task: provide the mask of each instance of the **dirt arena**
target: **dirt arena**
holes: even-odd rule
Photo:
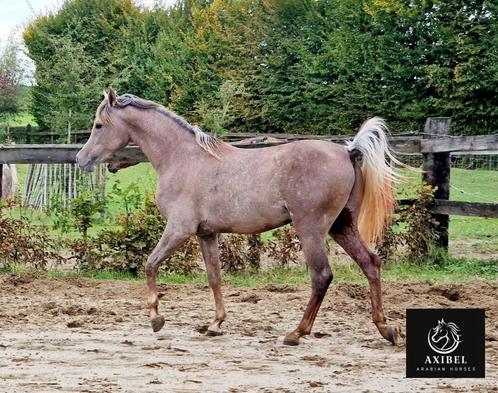
[[[407,307],[486,307],[486,379],[406,379],[404,346],[394,347],[380,337],[370,320],[367,288],[356,284],[332,285],[317,319],[313,334],[295,348],[282,345],[282,338],[287,331],[295,327],[308,300],[309,290],[306,286],[268,286],[255,289],[224,287],[228,317],[224,325],[225,334],[220,337],[206,337],[203,332],[213,315],[214,304],[209,288],[201,285],[161,285],[161,310],[166,319],[165,329],[155,335],[150,329],[144,303],[145,291],[143,282],[78,279],[47,279],[39,275],[0,275],[0,392],[282,392],[479,392],[498,391],[498,314],[497,305],[498,283],[475,281],[470,284],[446,285],[432,285],[424,283],[400,283],[385,287],[385,301],[388,318],[397,322],[404,332],[404,312]]]

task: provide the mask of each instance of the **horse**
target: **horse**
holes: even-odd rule
[[[18,186],[18,182],[17,169],[14,164],[5,164],[1,167],[3,168],[1,176],[2,176],[2,187],[0,195],[1,199],[7,199],[11,196],[16,195]]]
[[[292,223],[299,238],[311,279],[311,296],[298,327],[286,334],[283,342],[287,345],[298,345],[301,337],[310,333],[322,301],[333,278],[328,259],[326,240],[329,235],[356,261],[368,280],[372,307],[372,319],[382,337],[396,346],[399,336],[398,329],[387,324],[383,309],[380,277],[381,259],[366,246],[380,237],[394,208],[393,190],[398,175],[391,163],[399,163],[388,148],[385,122],[377,116],[365,122],[353,140],[345,146],[326,141],[306,140],[260,149],[241,149],[219,140],[159,104],[128,94],[119,95],[111,88],[98,106],[89,139],[75,157],[82,171],[93,171],[97,163],[106,162],[116,152],[131,143],[140,147],[158,174],[156,200],[160,213],[167,221],[164,233],[148,258],[145,268],[147,287],[147,303],[152,331],[157,332],[165,325],[165,318],[159,313],[156,279],[159,265],[193,235],[197,235],[206,268],[208,282],[215,299],[215,316],[205,334],[215,336],[223,333],[221,326],[226,316],[220,281],[218,235],[222,233],[255,234]]]

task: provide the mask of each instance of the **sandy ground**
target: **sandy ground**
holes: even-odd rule
[[[298,392],[471,392],[498,391],[498,317],[497,302],[498,284],[480,281],[459,285],[432,285],[424,283],[399,283],[385,288],[385,301],[388,318],[397,322],[404,332],[404,315],[406,307],[486,307],[486,379],[405,379],[405,351],[403,346],[394,347],[380,337],[370,320],[367,288],[360,285],[333,285],[322,307],[312,335],[304,340],[299,347],[287,347],[282,344],[282,336],[298,323],[310,291],[306,286],[269,286],[255,289],[224,287],[229,316],[224,326],[225,334],[220,337],[206,337],[203,333],[213,314],[213,300],[208,286],[189,286],[161,285],[161,309],[166,318],[165,329],[155,335],[150,329],[144,305],[145,291],[143,282],[104,281],[81,279],[48,279],[31,275],[0,275],[0,392]]]

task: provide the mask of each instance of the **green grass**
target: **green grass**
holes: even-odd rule
[[[482,170],[468,170],[457,168],[452,168],[450,182],[451,186],[450,191],[450,200],[487,203],[498,203],[498,171]],[[494,219],[478,217],[450,216],[450,239],[454,240],[473,239],[485,240],[489,247],[494,247],[494,252],[498,252],[498,246],[495,239],[498,237],[498,219]],[[403,171],[403,175],[408,176],[408,181],[401,183],[398,189],[398,198],[417,198],[416,192],[421,183],[421,175]]]
[[[456,168],[452,168],[450,182],[451,186],[450,191],[450,200],[460,201],[492,203],[498,203],[498,171],[484,170],[471,170]],[[401,198],[415,198],[418,187],[421,185],[421,174],[410,172],[404,169],[401,174],[406,177],[407,181],[400,184],[398,188],[398,196]]]
[[[453,168],[451,172],[451,183],[453,187],[450,192],[450,199],[455,200],[474,202],[483,202],[498,203],[498,171],[476,170],[468,170]],[[491,219],[475,217],[452,216],[450,220],[450,239],[454,240],[477,239],[482,241],[477,252],[498,252],[496,241],[498,237],[498,219]],[[108,173],[106,186],[108,193],[112,188],[113,184],[119,180],[121,186],[125,187],[135,182],[142,192],[155,192],[157,178],[154,170],[149,163],[143,163],[138,165],[124,169],[115,174]],[[399,185],[398,194],[399,198],[415,198],[417,189],[421,182],[421,174],[405,173],[409,180]],[[107,215],[111,218],[124,211],[124,206],[116,200],[109,203]],[[50,217],[42,213],[33,213],[33,220],[50,225],[51,221]],[[110,224],[109,220],[98,222],[90,232],[91,236]],[[19,173],[20,183],[24,184],[27,169],[27,165],[19,165]],[[264,239],[272,236],[269,234],[263,234]],[[464,189],[465,193],[459,191]]]
[[[148,163],[144,163],[130,167],[115,174],[107,172],[106,191],[107,196],[111,191],[113,186],[116,182],[120,183],[121,188],[125,188],[132,184],[136,184],[143,195],[146,192],[154,193],[156,188],[157,176],[152,166]],[[112,225],[113,218],[120,214],[126,212],[123,203],[116,199],[109,198],[106,215],[106,219],[102,220],[98,219],[96,223],[89,231],[90,236],[96,235],[99,231]],[[53,221],[52,217],[44,212],[29,210],[25,211],[34,223],[44,224],[51,227]],[[28,165],[18,165],[18,170],[19,184],[24,186],[28,169]],[[60,230],[51,229],[56,236],[62,236],[72,238],[79,236],[76,231],[62,233]]]
[[[384,282],[415,281],[420,281],[432,283],[465,282],[474,279],[496,280],[498,272],[498,260],[474,260],[443,257],[439,264],[421,265],[410,263],[388,263],[383,268],[382,277]],[[309,283],[309,274],[305,268],[276,268],[270,271],[260,272],[225,273],[222,277],[223,284],[238,287],[256,287],[274,284],[300,285]],[[81,277],[105,280],[144,280],[144,276],[134,276],[129,274],[105,271],[101,272],[62,272],[51,270],[41,273],[50,278],[71,277]],[[367,281],[357,265],[352,263],[332,263],[332,269],[334,273],[334,283],[358,283],[367,286]],[[158,283],[183,284],[198,284],[207,285],[207,277],[204,271],[194,274],[184,275],[180,274],[158,275]],[[24,270],[15,265],[8,268],[0,269],[0,273],[22,272]]]

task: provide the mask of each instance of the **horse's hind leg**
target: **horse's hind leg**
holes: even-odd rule
[[[199,241],[208,277],[208,281],[214,295],[216,308],[215,319],[208,328],[207,335],[215,336],[222,334],[221,325],[225,319],[226,315],[221,289],[221,279],[218,244],[218,236],[214,234],[207,236],[198,236]]]
[[[369,283],[372,308],[372,319],[382,336],[396,346],[398,340],[398,331],[387,325],[383,310],[380,275],[381,261],[377,255],[370,251],[360,237],[353,214],[346,208],[341,213],[332,227],[329,233],[340,246],[347,252],[350,257],[356,261],[367,278]]]
[[[163,327],[165,320],[158,312],[158,298],[156,280],[156,276],[161,262],[168,257],[187,240],[190,235],[183,231],[176,230],[171,224],[168,224],[161,238],[149,257],[145,269],[147,280],[148,296],[147,303],[150,315],[152,328],[155,333]]]
[[[326,234],[314,233],[305,228],[300,229],[301,226],[294,224],[298,233],[303,251],[309,270],[311,279],[312,289],[311,297],[300,323],[296,329],[285,336],[284,344],[289,345],[298,345],[301,336],[310,334],[314,322],[321,304],[333,277],[329,266],[325,242]]]

